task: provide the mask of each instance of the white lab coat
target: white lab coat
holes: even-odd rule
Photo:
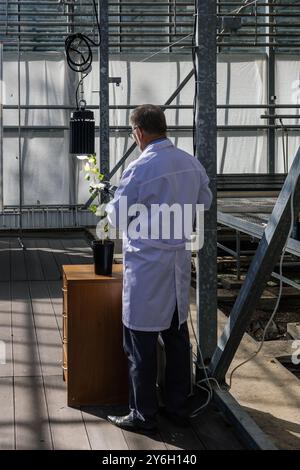
[[[123,267],[124,271],[123,284],[123,324],[131,329],[142,331],[161,331],[170,327],[176,304],[178,308],[179,325],[186,321],[188,316],[191,267],[191,252],[186,249],[184,236],[181,240],[172,238],[168,239],[133,239],[128,235],[123,235]],[[149,144],[137,160],[131,163],[124,172],[118,188],[113,199],[108,205],[106,209],[109,221],[120,228],[124,228],[118,220],[122,196],[126,196],[128,207],[135,203],[140,203],[150,208],[151,204],[160,204],[165,203],[171,205],[178,202],[181,206],[185,204],[204,204],[205,209],[209,209],[212,199],[212,195],[208,186],[209,180],[204,168],[196,158],[175,147],[169,139],[160,139]],[[125,224],[131,222],[130,217]],[[147,215],[151,223],[151,216]]]

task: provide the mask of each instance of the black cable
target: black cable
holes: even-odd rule
[[[90,69],[92,62],[93,56],[91,44],[98,46],[101,44],[96,43],[91,39],[87,36],[81,33],[76,33],[71,35],[67,36],[65,43],[65,49],[67,58],[67,62],[69,66],[73,71],[85,73]],[[85,48],[85,53],[81,52]]]
[[[79,108],[78,94],[79,88],[81,84],[88,74],[87,72],[83,77],[82,75],[82,77],[78,83],[77,87],[76,88],[76,106],[78,110]]]
[[[101,41],[101,33],[96,4],[95,0],[92,0],[95,14],[98,32],[99,39],[98,43],[94,41],[86,35],[81,33],[75,33],[70,35],[66,37],[65,42],[65,49],[68,66],[75,72],[86,74],[81,79],[78,84],[76,91],[76,104],[78,110],[78,89],[80,85],[84,79],[88,74],[90,72],[93,59],[92,46],[100,47]]]

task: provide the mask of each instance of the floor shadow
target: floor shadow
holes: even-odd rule
[[[261,411],[246,407],[242,407],[255,421],[266,434],[268,434],[277,447],[284,450],[300,450],[300,424],[293,422],[287,421],[276,417],[270,413],[266,413]]]
[[[165,443],[167,448],[190,450],[216,450],[220,449],[239,450],[245,448],[238,440],[233,429],[227,422],[222,414],[212,402],[206,408],[195,417],[191,419],[191,425],[186,428],[178,426],[161,415],[158,416],[158,432],[133,432],[136,434],[146,436],[155,441]],[[84,412],[102,419],[106,419],[108,415],[114,415],[119,416],[128,414],[128,406],[86,406],[80,408]],[[198,393],[189,398],[189,412],[192,413],[206,403],[208,396],[203,393]]]

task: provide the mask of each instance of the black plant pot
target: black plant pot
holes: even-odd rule
[[[297,219],[294,223],[294,229],[292,234],[292,238],[293,238],[299,241],[300,239],[300,221],[297,217]]]
[[[114,247],[114,241],[106,240],[102,241],[100,240],[96,240],[92,242],[94,261],[95,274],[100,275],[104,275],[111,276],[112,272],[113,259]]]

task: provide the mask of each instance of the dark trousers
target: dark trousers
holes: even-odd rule
[[[124,350],[128,357],[129,369],[129,405],[131,410],[135,416],[141,419],[152,419],[158,411],[158,402],[156,392],[157,368],[157,343],[159,332],[148,332],[132,330],[124,326]],[[165,346],[166,360],[165,383],[165,404],[168,411],[179,414],[184,415],[187,399],[190,392],[190,345],[188,328],[186,321],[178,330],[178,313],[176,308],[170,328],[161,332],[161,335]]]

